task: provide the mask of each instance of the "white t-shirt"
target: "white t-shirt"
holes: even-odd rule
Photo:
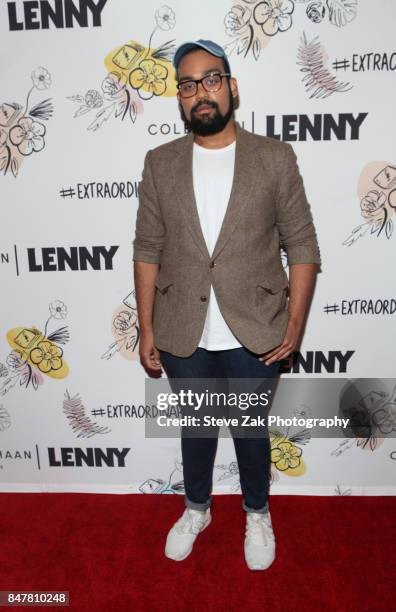
[[[231,192],[234,172],[235,146],[235,141],[228,146],[218,149],[209,149],[194,143],[193,148],[193,180],[195,197],[202,230],[209,253],[212,254],[221,228]],[[202,336],[198,345],[208,350],[222,350],[240,347],[242,346],[230,329],[222,315],[217,302],[213,287],[211,287],[207,315]]]

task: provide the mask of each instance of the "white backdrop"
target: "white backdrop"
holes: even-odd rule
[[[394,44],[395,3],[390,0],[263,1],[248,0],[190,3],[174,0],[167,5],[149,0],[143,3],[114,0],[27,3],[20,0],[1,4],[1,94],[0,121],[1,219],[0,270],[2,287],[0,349],[0,489],[4,491],[60,491],[184,493],[179,440],[144,438],[145,374],[138,360],[138,334],[133,286],[132,245],[137,203],[136,191],[146,151],[183,134],[184,127],[178,112],[171,55],[178,44],[201,37],[213,39],[225,47],[241,92],[237,120],[249,130],[290,141],[296,153],[316,224],[323,262],[300,356],[287,376],[374,378],[370,406],[387,406],[392,416],[396,405],[391,380],[394,375],[395,334],[394,214],[396,206],[395,95],[396,51]],[[396,441],[375,436],[364,446],[354,439],[299,440],[297,428],[273,437],[272,493],[345,495],[350,494],[394,494]],[[232,440],[220,439],[214,474],[214,493],[240,492]],[[279,461],[285,448],[298,458],[296,466]],[[295,405],[297,413],[308,408],[314,415],[316,406]],[[317,367],[297,367],[300,359]]]

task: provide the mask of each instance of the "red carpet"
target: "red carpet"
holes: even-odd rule
[[[0,590],[70,590],[70,610],[124,612],[168,610],[181,611],[244,610],[296,611],[388,611],[396,609],[395,582],[396,500],[392,497],[351,497],[271,496],[271,512],[277,543],[277,557],[269,570],[253,572],[246,568],[243,556],[244,514],[239,496],[214,496],[212,523],[196,541],[193,552],[185,561],[177,562],[166,559],[163,554],[164,541],[168,530],[183,510],[183,497],[171,495],[125,495],[46,493],[2,493],[0,497]]]

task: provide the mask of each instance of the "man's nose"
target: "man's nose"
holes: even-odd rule
[[[202,82],[198,82],[197,85],[197,90],[196,95],[198,95],[199,91],[200,86],[202,91],[202,92],[207,93],[204,87]]]

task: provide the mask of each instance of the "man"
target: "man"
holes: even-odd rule
[[[142,364],[151,375],[165,371],[171,378],[273,378],[278,376],[280,361],[290,356],[299,344],[307,315],[320,258],[312,217],[292,147],[286,143],[247,132],[234,119],[234,108],[238,93],[237,80],[232,77],[229,63],[223,49],[212,41],[201,40],[180,45],[174,56],[180,109],[190,131],[187,135],[147,152],[140,186],[134,252],[135,283],[140,330],[140,356]],[[233,438],[238,463],[246,522],[244,550],[249,569],[267,569],[275,558],[275,543],[268,503],[270,468],[270,442],[267,436],[258,438]],[[213,468],[218,438],[185,437],[182,430],[182,452],[186,510],[168,533],[165,552],[170,559],[181,560],[189,555],[197,535],[209,525]],[[287,252],[290,274],[289,282],[282,265],[280,247]]]

